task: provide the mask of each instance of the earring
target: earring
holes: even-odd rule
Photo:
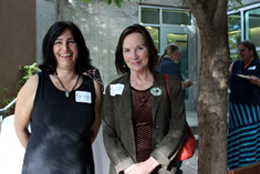
[[[123,63],[122,67],[125,68],[125,61],[124,64]]]

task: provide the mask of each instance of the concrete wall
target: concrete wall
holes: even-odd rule
[[[242,0],[242,3],[245,5],[250,5],[255,3],[259,3],[259,0]]]
[[[86,4],[79,1],[81,0],[40,0],[14,1],[2,0],[0,3],[0,19],[1,23],[0,32],[0,67],[1,71],[0,76],[0,86],[10,89],[10,97],[16,95],[16,83],[22,78],[21,66],[31,64],[35,62],[41,63],[41,50],[42,40],[48,29],[55,21],[62,20],[70,20],[77,24],[85,37],[88,46],[90,50],[93,62],[100,70],[105,83],[106,84],[118,76],[114,64],[114,53],[118,38],[123,29],[132,24],[139,22],[139,7],[139,1],[135,0],[125,1],[121,8],[117,8],[115,4],[109,5],[101,1],[95,1],[91,4]],[[148,5],[176,7],[185,7],[183,0],[178,0],[174,2],[170,0],[150,0],[141,2],[142,5]]]
[[[242,4],[244,4],[246,6],[252,5],[260,2],[259,0],[242,0]],[[238,8],[239,8],[243,7],[239,4],[235,2],[234,4],[234,2],[229,4],[232,6],[227,10],[231,10],[235,9],[233,8],[234,6]]]
[[[78,0],[71,1],[63,0],[60,1],[58,19],[61,20],[69,20],[74,22],[81,30],[85,38],[88,47],[89,47],[93,64],[99,68],[104,81],[105,85],[118,76],[115,68],[114,61],[114,54],[118,39],[122,31],[128,26],[135,23],[139,23],[139,1],[135,0],[125,1],[121,8],[117,8],[115,4],[108,5],[104,2],[98,1],[94,1],[90,4],[83,3]],[[170,0],[151,0],[147,1],[143,1],[143,5],[151,5],[162,6],[160,5],[175,7],[186,7],[182,0],[180,0],[173,2]]]
[[[10,89],[9,97],[13,96],[16,92],[16,84],[20,79],[23,73],[19,70],[21,66],[27,64],[32,64],[35,60],[36,47],[35,43],[36,41],[35,36],[36,38],[35,9],[35,0],[18,1],[0,0],[0,20],[1,24],[0,29],[0,86]],[[0,93],[0,100],[2,100],[2,97]]]
[[[20,67],[26,64],[30,64],[36,61],[41,64],[41,44],[43,37],[51,25],[58,20],[70,20],[77,24],[81,30],[86,40],[86,42],[90,50],[93,63],[100,69],[105,85],[118,76],[114,64],[114,53],[118,38],[123,29],[132,24],[139,22],[139,4],[144,5],[164,6],[182,8],[187,8],[183,0],[154,0],[142,1],[140,4],[138,0],[125,1],[121,8],[116,7],[115,4],[109,5],[101,1],[95,1],[91,4],[86,4],[79,1],[81,0],[29,0],[21,2],[16,1],[0,0],[0,19],[1,23],[0,32],[0,67],[1,71],[0,76],[0,86],[7,87],[11,90],[11,94],[15,94],[16,83],[21,77]],[[244,4],[260,2],[258,0],[243,0]]]
[[[42,48],[42,42],[43,38],[47,32],[47,31],[52,24],[58,20],[57,18],[59,11],[59,0],[37,0],[36,3],[36,48],[37,46],[36,53],[36,62],[41,63],[42,61],[42,51],[41,46]]]
[[[112,5],[108,5],[103,2],[97,3],[93,3],[89,5],[76,1],[73,3],[64,3],[63,10],[60,19],[65,20],[70,20],[77,24],[81,30],[85,38],[87,46],[89,47],[92,60],[93,60],[93,64],[99,68],[103,79],[105,84],[106,84],[117,76],[116,71],[114,64],[114,53],[118,38],[122,30],[127,26],[134,23],[138,23],[138,3],[134,2],[130,2],[123,4],[120,9]]]

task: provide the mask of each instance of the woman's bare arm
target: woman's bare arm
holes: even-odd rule
[[[96,138],[97,135],[101,124],[101,111],[103,96],[102,91],[100,85],[97,81],[94,80],[94,84],[96,93],[95,106],[95,121],[91,128],[91,142],[93,143]]]
[[[34,75],[26,82],[19,92],[17,98],[15,110],[15,127],[16,133],[21,143],[26,150],[30,134],[28,128],[30,122],[31,114],[33,107],[34,100],[36,92],[38,85],[38,79],[39,79],[38,75]]]

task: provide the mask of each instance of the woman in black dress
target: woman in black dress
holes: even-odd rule
[[[20,141],[26,150],[22,172],[22,174],[94,174],[94,165],[91,145],[94,141],[98,132],[101,123],[100,110],[102,99],[102,93],[99,83],[82,74],[91,67],[88,48],[87,48],[83,37],[77,26],[71,22],[66,22],[60,21],[51,26],[44,38],[42,47],[43,55],[43,63],[39,66],[42,71],[36,75],[32,76],[21,89],[18,95],[15,111],[15,126],[17,135]],[[28,129],[29,123],[31,127],[31,133]]]

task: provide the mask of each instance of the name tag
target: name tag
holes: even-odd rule
[[[123,84],[111,84],[110,87],[110,95],[113,96],[118,95],[122,95],[123,91],[125,85]]]
[[[256,66],[252,66],[247,68],[249,69],[247,70],[255,70],[256,68]]]
[[[75,94],[75,98],[76,102],[87,103],[91,104],[92,103],[91,98],[91,93],[86,91],[76,91]]]

